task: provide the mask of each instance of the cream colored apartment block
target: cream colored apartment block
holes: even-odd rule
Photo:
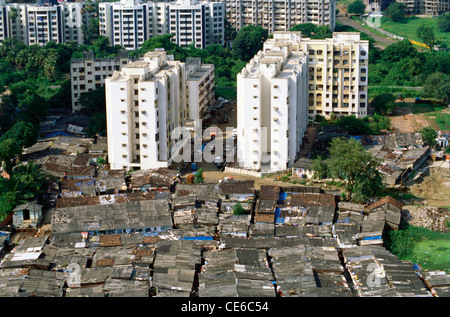
[[[278,31],[287,31],[297,24],[311,23],[320,26],[325,25],[329,26],[331,30],[334,30],[335,24],[335,0],[228,0],[226,3],[227,18],[232,26],[238,30],[247,25],[258,25],[268,30],[269,34]]]
[[[328,38],[323,40],[318,40],[305,38],[301,40],[301,46],[303,51],[308,54],[309,63],[308,74],[308,94],[309,106],[308,113],[312,117],[318,114],[328,118],[333,113],[338,116],[354,115],[359,118],[367,116],[367,107],[368,68],[369,44],[367,40],[361,40],[358,32],[335,32],[332,38]]]
[[[184,126],[186,121],[186,97],[185,64],[181,62],[167,59],[166,52],[162,51],[152,51],[146,53],[142,59],[131,62],[120,71],[116,71],[111,77],[105,80],[108,141],[108,159],[112,169],[146,169],[166,167],[170,164],[172,148],[176,142],[172,137],[172,132],[175,128]]]

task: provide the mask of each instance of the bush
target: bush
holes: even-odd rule
[[[246,212],[241,203],[239,202],[237,202],[233,207],[233,214],[236,215],[240,215],[246,213]]]

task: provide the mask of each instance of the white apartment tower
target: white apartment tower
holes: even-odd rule
[[[211,105],[213,105],[215,101],[214,64],[202,64],[200,58],[196,58],[188,57],[186,60],[186,81],[188,96],[187,95],[188,116],[189,120],[194,121],[202,119],[204,115]]]
[[[284,170],[292,165],[300,148],[307,125],[307,110],[308,106],[307,95],[308,62],[307,55],[300,50],[299,41],[300,33],[291,33],[285,34],[290,38],[285,41],[270,41],[265,43],[263,48],[247,65],[237,76],[237,158],[241,168],[258,171],[273,171]]]
[[[274,172],[288,169],[294,162],[301,146],[308,119],[318,114],[328,117],[333,113],[338,116],[353,115],[360,118],[367,116],[368,41],[360,40],[360,33],[334,33],[332,38],[317,40],[302,38],[300,32],[275,32],[273,38],[266,41],[262,49],[237,76],[237,158],[241,168],[264,172]]]
[[[111,169],[145,169],[167,167],[169,163],[171,150],[176,141],[170,137],[176,127],[184,126],[186,121],[186,101],[185,64],[178,61],[168,60],[165,51],[153,51],[146,53],[143,59],[131,62],[120,71],[114,72],[113,76],[105,80],[108,141],[108,156]]]
[[[319,26],[328,25],[333,32],[335,25],[335,0],[226,0],[226,6],[227,18],[232,26],[238,30],[247,25],[258,25],[268,30],[269,34],[279,31],[288,31],[294,26],[298,24],[312,23]]]
[[[122,45],[125,49],[134,50],[140,48],[144,41],[156,35],[173,34],[172,41],[180,46],[186,47],[192,44],[199,48],[204,48],[211,44],[224,44],[224,29],[225,7],[224,2],[200,2],[196,0],[179,0],[175,2],[144,2],[140,0],[122,0],[118,2],[105,2],[99,4],[99,31],[101,35],[108,37],[113,45]]]
[[[83,39],[82,25],[87,23],[91,15],[83,10],[84,6],[84,2],[77,2],[73,3],[65,2],[54,5],[45,5],[47,6],[32,4],[10,3],[8,4],[0,3],[0,41],[9,38],[15,38],[20,40],[27,45],[44,45],[49,42],[61,43],[74,42],[78,44],[83,44],[84,38]]]

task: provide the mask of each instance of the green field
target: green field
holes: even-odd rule
[[[450,33],[446,32],[442,32],[438,29],[437,24],[437,18],[422,18],[411,16],[412,17],[407,17],[403,23],[390,21],[386,18],[382,18],[381,27],[386,31],[415,41],[422,42],[420,38],[416,35],[417,29],[421,26],[426,26],[430,27],[434,30],[435,36],[439,44],[445,47],[450,47]]]
[[[425,240],[420,242],[415,245],[412,253],[411,260],[414,262],[419,264],[423,269],[432,270],[444,270],[450,273],[450,239],[445,240]]]

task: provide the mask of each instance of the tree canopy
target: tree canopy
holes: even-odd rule
[[[385,14],[387,18],[394,22],[403,22],[405,18],[406,7],[404,3],[400,2],[392,2],[385,11]]]
[[[351,201],[356,201],[367,202],[380,195],[383,189],[382,177],[377,168],[380,166],[380,162],[376,159],[368,152],[363,148],[360,142],[352,138],[347,139],[343,138],[333,138],[330,143],[329,149],[330,157],[327,161],[328,172],[330,177],[340,179],[346,182],[347,197]]]
[[[247,62],[256,55],[257,52],[262,49],[264,43],[268,37],[268,31],[260,26],[248,25],[241,28],[233,42],[232,46],[233,48],[233,52],[237,58]]]
[[[349,13],[356,14],[364,14],[365,10],[365,5],[362,0],[355,0],[349,4],[347,8],[347,12]]]

